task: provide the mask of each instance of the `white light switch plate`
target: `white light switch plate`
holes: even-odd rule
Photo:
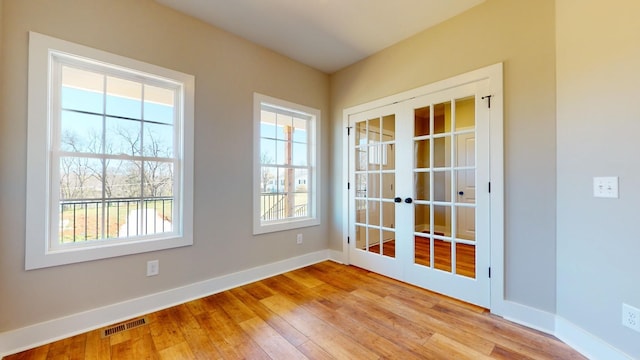
[[[593,197],[610,198],[619,198],[618,183],[618,177],[594,177],[593,182]]]

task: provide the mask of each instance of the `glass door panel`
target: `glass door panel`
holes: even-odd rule
[[[395,248],[395,205],[394,201],[395,181],[395,160],[396,123],[395,114],[377,117],[369,117],[358,121],[354,124],[355,134],[355,141],[353,151],[355,163],[354,175],[355,183],[355,203],[356,249],[372,254],[394,258],[396,253]]]
[[[413,180],[415,201],[413,263],[452,274],[475,278],[475,150],[475,97],[468,97],[435,103],[414,109],[414,126],[413,141],[414,157]]]

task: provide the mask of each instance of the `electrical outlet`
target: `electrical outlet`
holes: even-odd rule
[[[147,276],[155,276],[159,274],[159,260],[153,260],[147,262]]]
[[[631,306],[623,303],[622,308],[622,321],[623,325],[639,332],[640,332],[640,309]]]
[[[302,244],[303,242],[303,236],[300,232],[299,234],[297,234],[296,240],[297,244]]]

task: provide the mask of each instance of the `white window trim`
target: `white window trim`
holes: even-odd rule
[[[25,270],[28,270],[152,251],[191,245],[193,244],[193,174],[194,100],[195,80],[193,76],[95,49],[36,33],[29,32],[28,123],[26,225]],[[50,246],[50,210],[52,206],[51,185],[52,164],[50,155],[52,126],[51,122],[49,93],[50,89],[51,57],[52,51],[70,54],[97,62],[142,72],[155,77],[169,79],[183,84],[182,104],[183,114],[181,131],[183,135],[179,151],[183,169],[182,178],[177,180],[182,184],[181,195],[182,205],[180,210],[182,225],[174,237],[159,239],[145,236],[130,242],[96,241],[95,245],[84,247],[72,247],[62,250],[52,250]]]
[[[320,176],[320,137],[319,126],[321,119],[321,112],[317,109],[297,104],[254,92],[254,136],[253,166],[254,170],[253,177],[253,235],[300,228],[319,225],[321,221],[320,217],[321,201],[319,180]],[[309,216],[301,219],[285,219],[264,224],[261,222],[260,205],[261,160],[260,156],[261,118],[261,109],[263,103],[293,110],[313,116],[309,132],[309,157],[312,170],[308,180],[310,201]]]

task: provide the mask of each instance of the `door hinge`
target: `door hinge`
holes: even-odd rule
[[[488,185],[488,192],[491,193],[491,182],[489,182]]]
[[[350,134],[352,127],[346,127],[347,131],[347,135],[350,136]]]
[[[489,267],[488,270],[488,275],[490,279],[491,277],[491,267]]]
[[[350,238],[348,235],[347,239],[347,243],[350,244]]]
[[[348,182],[347,185],[347,189],[350,190],[350,182]]]
[[[488,96],[484,96],[480,99],[486,99],[488,100],[487,103],[489,110],[491,107],[491,99],[493,95],[486,95]]]

